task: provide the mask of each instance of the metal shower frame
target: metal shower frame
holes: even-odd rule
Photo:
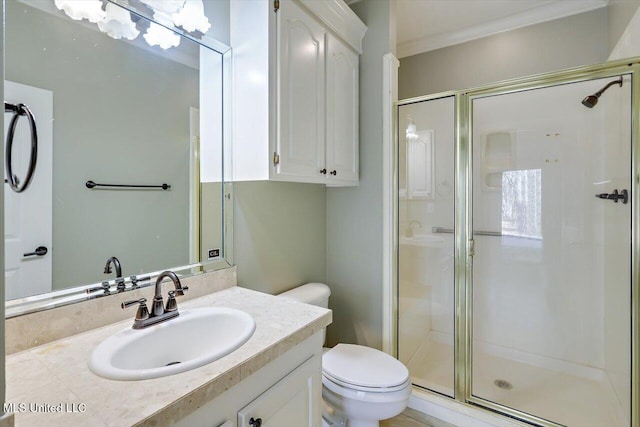
[[[473,286],[472,183],[472,158],[473,100],[482,97],[508,94],[558,85],[619,76],[623,74],[631,75],[631,196],[631,331],[631,427],[640,427],[640,108],[640,57],[627,59],[504,81],[469,89],[445,92],[402,100],[394,104],[394,181],[394,240],[397,244],[399,238],[398,219],[398,127],[400,106],[443,98],[453,97],[455,102],[455,216],[454,235],[455,243],[454,266],[455,270],[454,375],[454,399],[460,404],[497,412],[502,415],[544,427],[561,427],[557,423],[472,395],[472,359],[473,325],[472,301]],[[393,265],[393,308],[394,354],[398,355],[398,252],[396,247]]]

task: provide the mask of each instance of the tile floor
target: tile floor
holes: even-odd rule
[[[380,427],[456,427],[453,425],[409,408],[407,408],[403,413],[393,418],[386,420],[380,422]]]

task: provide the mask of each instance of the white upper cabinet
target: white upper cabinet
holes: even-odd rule
[[[358,183],[359,141],[359,56],[333,35],[327,33],[326,42],[327,59],[326,92],[327,101],[326,134],[326,165],[328,177],[327,184],[346,185]]]
[[[280,158],[275,167],[278,178],[283,180],[302,181],[311,178],[321,182],[323,178],[320,172],[325,163],[324,147],[325,139],[325,30],[319,23],[294,2],[282,2],[278,18],[277,39],[279,78],[279,99],[280,113],[279,134],[276,140],[276,152]]]
[[[235,181],[258,180],[274,180],[298,182],[323,183],[329,185],[358,185],[358,72],[361,43],[366,27],[342,0],[315,1],[311,0],[235,0],[230,2],[231,14],[230,30],[233,53],[233,175]]]

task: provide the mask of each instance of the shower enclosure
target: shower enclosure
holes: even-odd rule
[[[630,60],[511,81],[471,90],[447,93],[400,101],[397,110],[397,328],[397,357],[407,365],[414,385],[457,400],[460,404],[477,406],[542,426],[638,426],[638,316],[639,312],[638,249],[639,235],[638,198],[640,93],[638,60]]]

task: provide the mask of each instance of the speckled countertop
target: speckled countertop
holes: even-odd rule
[[[7,402],[16,404],[15,425],[20,426],[98,426],[161,425],[164,420],[178,419],[214,398],[296,345],[331,323],[331,311],[238,287],[232,287],[180,304],[179,308],[190,308],[220,306],[240,309],[252,315],[256,323],[255,333],[242,347],[221,359],[191,371],[156,379],[136,381],[115,381],[98,377],[89,370],[87,362],[93,349],[106,338],[131,325],[133,318],[53,342],[8,356],[6,360],[6,386]],[[21,403],[26,411],[19,411]]]

